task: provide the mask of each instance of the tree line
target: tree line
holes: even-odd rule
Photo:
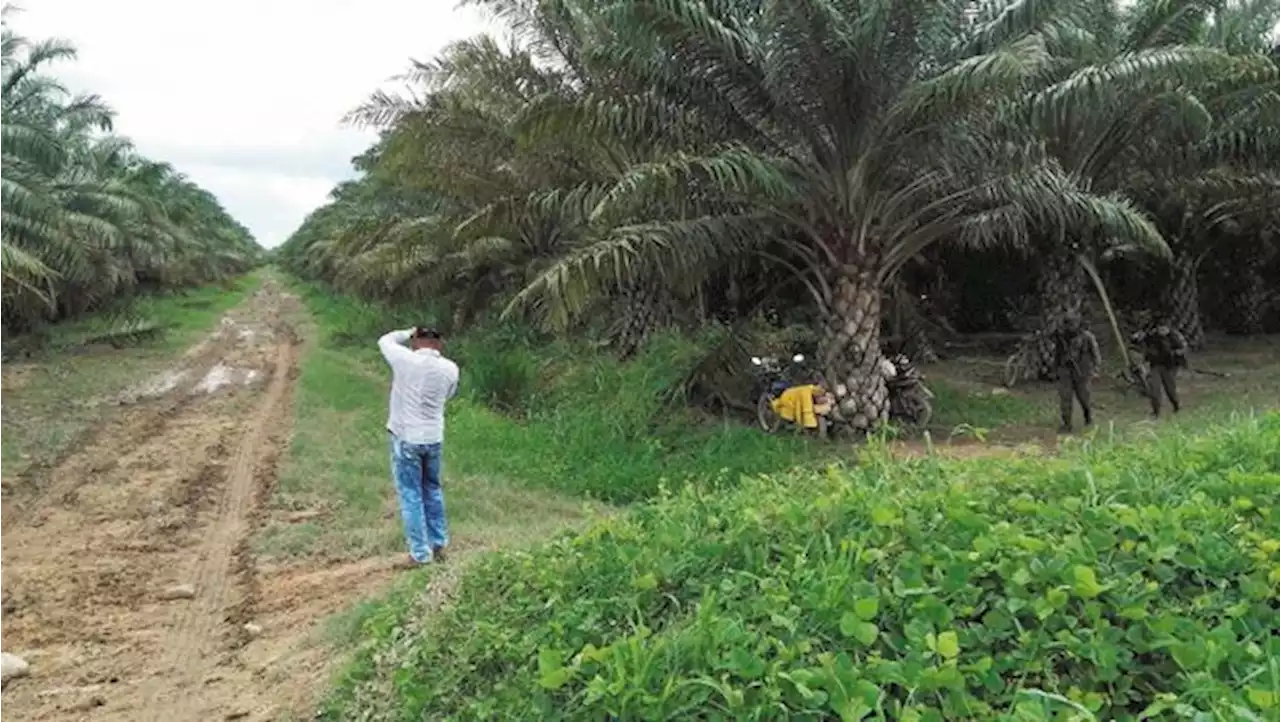
[[[113,132],[113,111],[99,96],[72,93],[49,71],[54,64],[76,58],[74,45],[59,39],[32,40],[15,32],[10,24],[10,8],[6,8],[2,40],[2,170],[3,185],[0,246],[3,256],[3,332],[19,334],[110,305],[139,293],[169,290],[229,278],[255,265],[263,254],[246,227],[233,220],[212,195],[167,164],[142,156],[127,139]]]
[[[495,311],[562,332],[602,334],[627,352],[664,325],[691,328],[758,317],[812,328],[822,369],[843,383],[842,411],[869,424],[886,416],[886,388],[877,366],[887,337],[925,356],[937,334],[971,331],[1050,331],[1073,313],[1092,314],[1095,296],[1113,300],[1105,308],[1153,310],[1171,319],[1196,344],[1204,339],[1202,276],[1233,331],[1260,332],[1276,308],[1280,227],[1280,52],[1275,37],[1280,5],[1273,0],[649,0],[471,0],[506,26],[506,37],[481,36],[455,43],[429,61],[413,61],[402,96],[377,92],[348,119],[381,130],[379,140],[354,162],[360,176],[335,188],[329,203],[311,214],[280,251],[291,270],[370,298],[448,305],[455,328]]]

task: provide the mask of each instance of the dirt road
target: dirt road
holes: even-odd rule
[[[5,501],[3,524],[3,650],[24,656],[32,674],[7,685],[2,697],[6,719],[186,722],[229,719],[272,720],[303,701],[329,667],[312,634],[316,620],[370,591],[369,583],[383,571],[360,564],[334,568],[257,569],[248,546],[275,478],[276,459],[288,441],[292,390],[298,365],[300,304],[269,280],[253,297],[225,317],[215,333],[185,354],[176,367],[114,398],[93,401],[120,405],[111,418]]]

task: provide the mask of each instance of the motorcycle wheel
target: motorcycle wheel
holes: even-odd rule
[[[895,420],[901,425],[915,431],[924,430],[931,419],[932,413],[932,406],[928,399],[914,393],[910,393],[901,399],[895,408],[891,408],[891,419]]]
[[[1003,377],[1002,379],[1004,387],[1010,389],[1014,387],[1020,379],[1022,369],[1023,361],[1020,353],[1015,353],[1006,360],[1003,369]]]
[[[759,396],[757,402],[756,414],[758,425],[765,433],[772,434],[777,431],[781,423],[781,419],[774,411],[771,404],[771,396],[766,393]]]

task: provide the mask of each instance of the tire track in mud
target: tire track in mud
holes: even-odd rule
[[[76,469],[77,463],[87,450],[93,449],[106,439],[118,448],[132,448],[161,433],[166,425],[194,401],[193,390],[210,370],[218,364],[235,340],[223,326],[186,354],[188,361],[184,366],[182,379],[174,388],[153,398],[142,398],[131,401],[118,400],[126,408],[122,413],[92,424],[50,460],[30,466],[7,492],[0,518],[0,523],[6,526],[34,517],[55,500],[65,498],[83,480],[85,472],[100,473],[111,468],[115,459],[109,455],[85,469]]]
[[[230,623],[233,635],[232,646],[239,649],[253,640],[243,625],[254,620],[262,594],[262,586],[251,542],[253,537],[261,528],[269,515],[267,509],[277,481],[279,461],[288,442],[286,437],[287,423],[274,425],[265,444],[267,451],[259,457],[259,463],[254,472],[256,480],[254,506],[246,533],[242,535],[233,553],[234,568],[241,594],[238,602],[228,610],[225,619]],[[291,395],[293,382],[297,378],[299,370],[298,361],[301,351],[297,338],[288,330],[289,337],[294,344],[295,354],[294,362],[289,369],[290,386],[286,393]]]
[[[242,626],[257,610],[263,590],[249,542],[262,514],[291,425],[291,401],[301,343],[297,330],[302,308],[269,280],[259,292],[225,316],[220,329],[187,352],[168,373],[153,378],[62,457],[43,471],[46,485],[15,488],[15,499],[5,498],[4,651],[23,653],[32,664],[32,676],[6,688],[3,701],[15,718],[44,722],[91,718],[105,722],[222,720],[257,679],[242,657],[242,645],[250,641]],[[174,584],[193,584],[194,597],[174,599],[165,596]]]
[[[195,569],[186,578],[194,585],[196,597],[186,606],[178,609],[170,617],[163,643],[165,655],[161,668],[167,672],[149,682],[143,720],[174,722],[207,719],[209,710],[203,709],[200,695],[194,692],[219,665],[218,652],[224,638],[220,633],[229,621],[237,621],[245,614],[244,605],[252,605],[254,585],[246,545],[261,494],[259,480],[266,476],[258,473],[263,457],[270,427],[287,421],[288,399],[298,347],[289,339],[277,346],[274,371],[266,391],[241,436],[230,465],[215,518],[195,554]],[[231,594],[237,582],[246,586],[244,600],[237,606]]]

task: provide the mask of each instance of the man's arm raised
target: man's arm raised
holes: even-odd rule
[[[412,337],[413,329],[391,331],[378,338],[378,348],[388,363],[394,366],[397,359],[401,360],[413,357],[413,353],[404,343]]]

